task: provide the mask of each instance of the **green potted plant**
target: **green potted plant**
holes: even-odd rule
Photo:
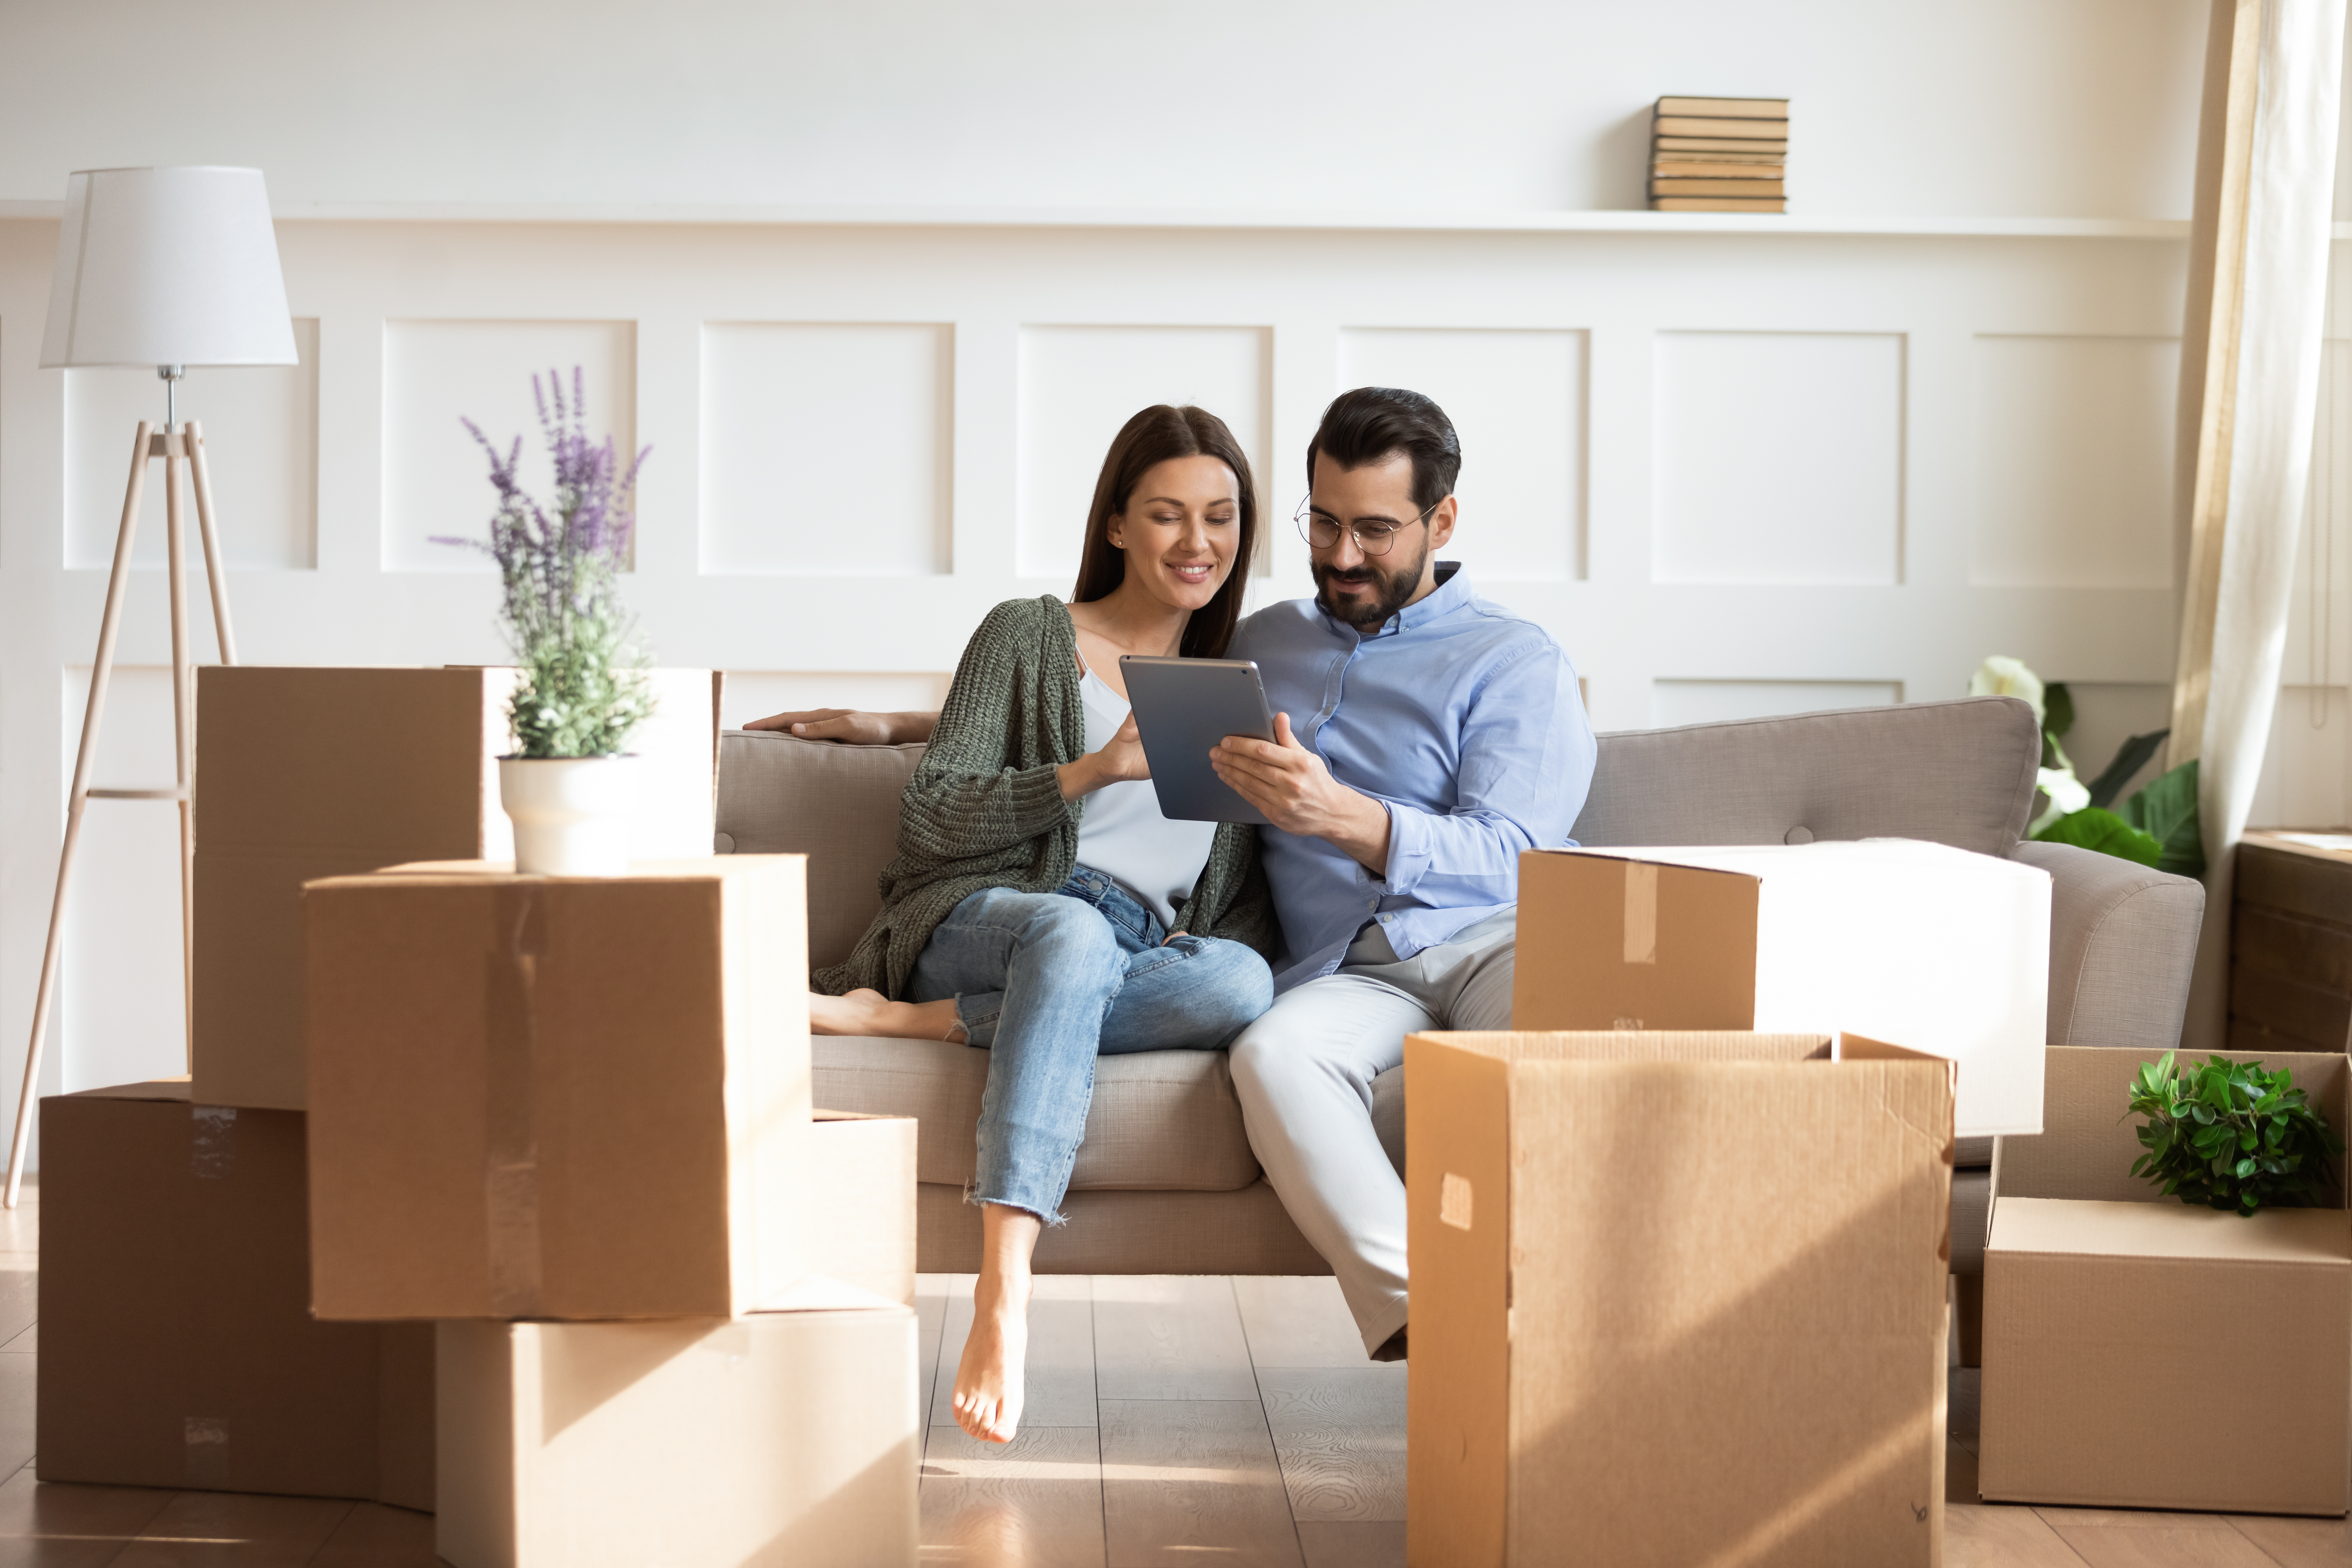
[[[2182,1202],[2251,1215],[2265,1206],[2321,1206],[2334,1158],[2342,1154],[2346,1146],[2286,1068],[2273,1071],[2216,1055],[2204,1066],[2176,1069],[2175,1053],[2168,1051],[2158,1062],[2143,1063],[2130,1085],[2127,1113],[2146,1117],[2137,1134],[2146,1152],[2135,1161],[2131,1170]]]
[[[632,759],[623,751],[629,735],[654,710],[644,671],[649,662],[616,591],[634,526],[634,482],[649,447],[620,472],[611,438],[593,444],[585,432],[583,377],[575,366],[569,405],[560,379],[551,371],[545,389],[534,374],[533,390],[554,470],[554,500],[543,508],[519,483],[520,436],[502,456],[470,419],[461,421],[488,455],[498,503],[488,541],[444,538],[435,542],[480,550],[495,560],[502,581],[500,627],[522,673],[507,711],[517,750],[499,760],[502,805],[514,822],[518,871],[554,875],[615,876],[625,870],[627,815],[634,798]]]

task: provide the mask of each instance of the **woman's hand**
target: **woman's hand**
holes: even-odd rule
[[[803,739],[833,741],[852,744],[882,745],[928,742],[938,716],[929,712],[876,713],[845,709],[822,709],[782,712],[746,722],[743,729],[783,731]]]
[[[1131,711],[1110,741],[1101,749],[1057,769],[1064,799],[1076,799],[1114,783],[1147,779],[1150,776],[1148,761],[1140,744],[1136,721]]]

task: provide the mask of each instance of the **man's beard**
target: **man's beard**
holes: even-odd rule
[[[1311,569],[1318,587],[1317,604],[1329,616],[1361,631],[1375,630],[1405,605],[1421,584],[1431,547],[1426,540],[1411,563],[1384,569],[1381,563],[1369,557],[1344,574],[1319,564]],[[1372,595],[1343,607],[1330,594],[1330,584],[1335,579],[1353,584],[1370,582],[1376,586]]]

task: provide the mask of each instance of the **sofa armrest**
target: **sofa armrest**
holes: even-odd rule
[[[2053,1045],[2168,1049],[2178,1046],[2206,900],[2201,883],[2072,846],[2030,841],[2019,842],[2010,858],[2042,868],[2053,878],[2047,1039]]]

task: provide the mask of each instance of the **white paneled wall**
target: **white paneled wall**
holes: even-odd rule
[[[1477,520],[1482,573],[1490,581],[1561,582],[1582,576],[1586,487],[1585,417],[1587,334],[1580,331],[1444,331],[1423,329],[1350,329],[1339,334],[1339,385],[1388,385],[1415,389],[1438,401],[1460,431],[1475,432],[1455,493],[1461,515]],[[1306,492],[1302,463],[1268,487],[1281,496]]]
[[[1674,331],[1657,334],[1657,580],[1669,583],[1773,584],[1893,584],[1901,581],[1904,455],[1904,339],[1893,333]]]
[[[2172,484],[2179,357],[2178,338],[1988,335],[1977,339],[1977,521],[1970,555],[1970,581],[1987,585],[2077,588],[2168,588],[2174,560]]]
[[[1958,695],[1986,653],[2013,653],[2076,689],[2084,766],[2164,717],[2177,613],[2165,557],[2170,399],[2185,247],[2172,231],[1834,233],[1659,221],[1612,232],[983,224],[281,221],[280,244],[305,352],[299,373],[198,372],[187,385],[219,474],[242,655],[256,663],[493,660],[495,579],[432,535],[480,535],[492,506],[482,458],[457,420],[535,437],[530,372],[585,367],[592,429],[650,447],[629,600],[661,661],[738,671],[724,704],[730,723],[791,707],[933,705],[972,625],[999,599],[1068,591],[1096,471],[1113,431],[1145,402],[1197,399],[1234,425],[1260,476],[1268,541],[1256,602],[1307,593],[1306,549],[1288,527],[1315,420],[1334,392],[1369,380],[1421,386],[1454,412],[1466,453],[1456,554],[1489,595],[1549,626],[1576,661],[1601,729]],[[0,1079],[22,1046],[79,710],[71,671],[89,663],[129,425],[162,404],[152,376],[68,379],[36,365],[55,225],[0,218]],[[176,900],[166,808],[93,807],[93,871],[78,896],[57,1084],[178,1070]],[[151,784],[169,771],[162,573],[134,573],[114,725],[105,784]],[[2281,763],[2280,810],[2341,803],[2347,716]],[[2331,621],[2334,653],[2323,686],[2352,681],[2352,613]]]
[[[699,563],[704,573],[888,577],[940,574],[952,571],[953,331],[944,324],[732,323],[706,324],[701,345]]]
[[[206,434],[207,464],[220,527],[222,553],[232,569],[310,567],[314,564],[317,502],[318,322],[299,318],[294,323],[299,365],[204,369],[182,380],[177,400],[182,417],[200,421]],[[61,373],[65,386],[66,557],[69,567],[104,569],[110,564],[117,539],[135,428],[141,420],[164,423],[163,389],[153,371],[108,368]],[[142,524],[132,557],[142,566],[160,566],[167,560],[166,533],[158,512],[155,526]],[[202,558],[193,503],[186,517],[188,558]],[[223,449],[214,447],[212,433],[226,427],[243,437]]]
[[[1900,682],[1832,681],[1699,680],[1662,679],[1653,683],[1651,724],[1658,728],[1898,703],[1903,700]]]
[[[468,418],[502,455],[520,437],[522,485],[541,498],[551,494],[551,468],[539,421],[574,401],[573,369],[578,367],[594,434],[611,436],[623,468],[635,453],[635,322],[626,321],[390,320],[383,322],[383,440],[382,562],[387,572],[492,571],[485,555],[436,542],[450,537],[485,538],[489,509],[483,504],[489,456],[462,423]]]
[[[1118,431],[1136,410],[1157,404],[1195,404],[1219,415],[1240,443],[1261,486],[1261,533],[1276,514],[1286,520],[1282,479],[1269,471],[1270,332],[1262,327],[1026,325],[1019,332],[1018,406],[1018,524],[1015,565],[1022,576],[1075,579],[1082,549],[1081,533],[1105,454]]]

